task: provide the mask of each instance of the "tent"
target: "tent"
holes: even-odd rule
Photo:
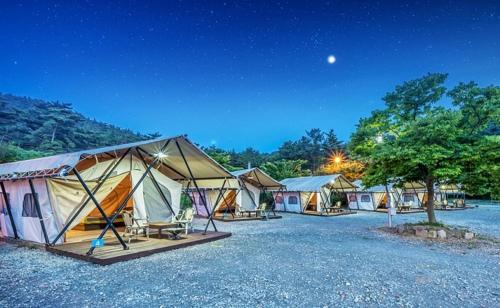
[[[90,218],[100,219],[105,225],[99,238],[103,237],[110,228],[126,250],[127,246],[114,227],[120,213],[125,209],[131,209],[135,218],[147,218],[151,220],[167,220],[179,212],[182,188],[185,183],[193,183],[196,188],[198,180],[222,180],[234,178],[231,174],[202,151],[184,136],[169,138],[161,138],[145,141],[10,163],[0,165],[0,227],[3,236],[52,245],[63,244],[65,233],[89,222]],[[216,231],[215,223],[210,219],[207,224],[211,223]]]
[[[230,214],[246,211],[254,211],[260,206],[260,195],[264,192],[274,190],[281,190],[284,186],[260,169],[256,167],[232,172],[235,179],[227,181],[223,189],[218,189],[213,187],[206,182],[202,183],[203,187],[201,194],[196,191],[191,190],[192,201],[198,215],[207,217],[207,213],[202,204],[200,196],[204,196],[208,202],[210,210],[215,208],[215,212]]]
[[[413,208],[421,208],[425,202],[426,194],[426,188],[424,183],[408,182],[398,185],[394,183],[391,183],[386,186],[382,185],[367,187],[363,184],[361,180],[358,180],[353,183],[360,188],[359,189],[350,191],[348,195],[349,205],[350,209],[374,211],[381,208],[392,207],[397,207],[401,205],[407,205]]]
[[[439,184],[439,183],[435,185],[435,190],[434,188],[435,194],[434,199],[440,203],[441,203],[446,200],[448,202],[452,201],[453,200],[462,200],[464,204],[465,202],[465,193],[462,189],[461,185],[457,184],[449,183],[443,183]]]
[[[356,189],[356,186],[341,174],[332,174],[334,175],[314,176],[291,178],[284,179],[280,183],[286,186],[286,191],[281,192],[277,191],[273,192],[277,210],[282,211],[301,213],[308,211],[323,213],[328,208],[332,206],[331,201],[332,194],[340,192],[343,193]]]

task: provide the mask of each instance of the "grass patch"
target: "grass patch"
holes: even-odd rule
[[[405,225],[416,226],[427,226],[444,228],[448,228],[450,227],[441,222],[429,223],[431,222],[425,221],[419,221],[421,222],[412,223],[408,223]]]

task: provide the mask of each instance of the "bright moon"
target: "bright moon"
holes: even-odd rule
[[[336,59],[334,55],[329,55],[331,56],[328,56],[327,60],[329,64],[332,64],[336,62]]]

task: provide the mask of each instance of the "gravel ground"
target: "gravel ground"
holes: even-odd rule
[[[282,219],[260,222],[218,223],[220,229],[233,232],[233,236],[224,240],[103,267],[67,258],[55,256],[44,251],[21,248],[8,244],[0,244],[0,307],[43,306],[108,306],[115,307],[150,306],[235,307],[239,306],[276,307],[375,306],[500,307],[500,256],[479,250],[457,252],[439,244],[427,244],[383,234],[374,229],[386,223],[386,215],[378,213],[361,212],[357,214],[339,217],[318,217],[288,214]],[[446,223],[467,226],[486,235],[500,237],[500,206],[482,204],[476,209],[452,212],[438,212],[438,218]],[[397,215],[395,223],[424,220],[426,214]]]

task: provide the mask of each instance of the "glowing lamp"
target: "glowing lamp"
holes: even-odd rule
[[[154,155],[154,156],[161,160],[162,159],[166,158],[168,155],[162,152],[159,152]]]

